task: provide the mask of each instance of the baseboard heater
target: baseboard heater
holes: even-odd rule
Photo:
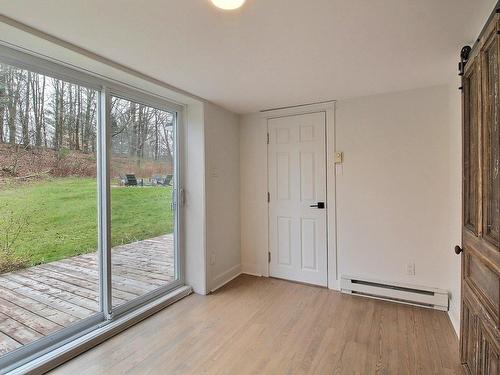
[[[440,310],[444,311],[448,311],[449,305],[449,299],[448,292],[441,289],[417,286],[406,284],[372,280],[348,276],[341,276],[341,291],[344,293],[379,299]]]

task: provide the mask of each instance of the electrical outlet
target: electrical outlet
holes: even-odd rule
[[[412,262],[407,264],[407,275],[411,276],[415,276],[415,263]]]

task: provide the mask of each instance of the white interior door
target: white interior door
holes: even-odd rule
[[[325,134],[326,114],[322,112],[284,117],[268,120],[269,145],[268,150],[269,196],[269,218],[270,276],[325,286],[327,285],[327,227],[326,192],[326,169]]]

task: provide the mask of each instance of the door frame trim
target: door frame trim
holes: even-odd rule
[[[261,118],[266,121],[266,136],[268,128],[268,120],[276,118],[324,112],[326,116],[326,122],[325,126],[326,132],[326,176],[327,208],[327,284],[328,289],[340,290],[340,285],[338,277],[337,238],[337,220],[336,197],[336,166],[334,158],[336,148],[335,125],[335,100],[324,102],[263,111],[260,112]],[[268,214],[266,218],[268,231],[268,248],[262,251],[269,252],[269,205],[268,207]],[[267,162],[267,186],[269,192],[269,170]],[[269,263],[267,263],[267,276],[270,275]],[[267,146],[266,161],[269,159]],[[265,258],[262,259],[267,259],[267,254],[263,254]]]

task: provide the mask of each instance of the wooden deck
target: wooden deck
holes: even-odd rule
[[[96,253],[91,253],[0,275],[0,355],[6,353],[50,334],[96,313],[99,308],[98,266]],[[166,284],[174,279],[173,236],[170,234],[150,239],[116,247],[112,250],[112,283],[113,307],[122,304]]]

